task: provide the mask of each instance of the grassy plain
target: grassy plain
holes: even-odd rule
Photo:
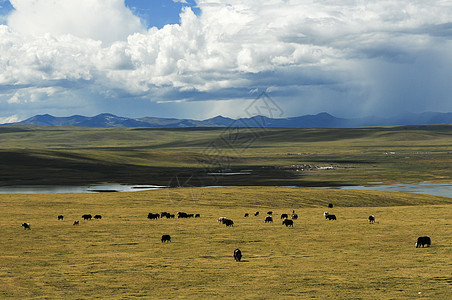
[[[21,126],[0,126],[0,185],[23,184],[74,184],[108,182],[139,184],[177,185],[186,179],[191,179],[187,186],[220,185],[243,185],[324,186],[365,184],[369,182],[398,183],[415,183],[426,181],[450,183],[452,179],[452,125],[436,125],[432,126],[409,126],[337,129],[217,128],[162,129],[142,128],[100,128]],[[209,176],[209,172],[218,172],[226,169],[234,171],[247,170],[250,175],[225,176]],[[300,170],[302,165],[313,165],[319,167],[335,167],[330,170]]]
[[[448,299],[452,285],[451,198],[394,192],[361,191],[278,187],[225,187],[221,188],[184,188],[128,193],[29,195],[0,195],[0,238],[0,298],[23,299],[77,299],[186,298],[203,299],[212,298],[269,299],[273,298],[364,299]],[[202,218],[147,220],[147,213],[160,211],[200,213]],[[278,215],[295,211],[301,216],[292,229],[282,226]],[[416,237],[430,234],[433,245],[429,248],[415,248]],[[102,220],[81,221],[78,227],[71,224],[85,213],[102,214]],[[337,215],[338,221],[326,221],[322,215],[328,202],[336,205],[328,211]],[[228,228],[216,222],[221,215],[235,220],[234,228]],[[269,209],[276,213],[274,224],[264,224],[263,218]],[[243,254],[242,263],[235,262],[232,256],[234,248],[240,248]],[[170,234],[173,242],[161,244],[161,234]],[[31,222],[31,230],[25,230],[20,227],[21,222]],[[368,224],[367,217],[371,214],[376,216],[376,224]],[[56,220],[59,213],[65,216],[64,222]],[[262,212],[257,218],[251,214],[256,211]],[[252,215],[245,219],[244,212],[248,212]]]
[[[451,198],[446,198],[408,193],[294,188],[269,186],[324,186],[365,184],[370,182],[393,183],[416,183],[424,181],[450,183],[452,179],[452,125],[337,129],[280,129],[240,128],[164,129],[132,128],[77,128],[26,126],[0,126],[0,185],[31,184],[88,184],[100,182],[181,186],[234,185],[226,188],[183,188],[131,193],[30,195],[0,195],[0,298],[84,299],[165,298],[261,298],[410,299],[421,296],[430,299],[447,299],[452,285]],[[200,213],[200,219],[147,220],[147,213],[160,211]],[[300,216],[293,228],[284,228],[278,218],[281,213],[290,213],[294,208]],[[431,248],[417,249],[413,245],[420,235],[431,235],[433,243]],[[71,224],[85,213],[104,215],[102,220],[82,221],[78,227]],[[326,221],[322,214],[328,202],[336,205],[331,211],[338,216],[338,221]],[[225,170],[235,172],[246,171],[247,175],[213,176],[207,173]],[[277,214],[274,224],[263,224],[264,213],[271,209]],[[234,219],[235,227],[227,228],[216,221],[221,215]],[[242,263],[233,262],[232,253],[238,246],[244,255]],[[173,242],[166,244],[160,243],[161,234],[171,234]],[[260,217],[243,218],[245,212],[252,213],[261,210]],[[376,215],[377,224],[368,224],[367,216]],[[30,231],[20,228],[21,222],[31,222]],[[334,169],[317,168],[302,170],[307,165]],[[57,221],[58,214],[66,215],[64,221]]]

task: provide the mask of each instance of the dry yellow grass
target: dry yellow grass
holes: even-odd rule
[[[264,298],[403,299],[422,297],[429,299],[445,299],[449,296],[452,282],[452,229],[451,225],[452,201],[448,198],[404,193],[338,190],[320,190],[268,187],[231,187],[161,190],[148,192],[96,194],[0,195],[0,239],[0,298],[68,299],[193,298],[231,298],[260,299]],[[148,220],[147,213],[160,211],[200,213],[201,219],[166,219]],[[291,213],[293,208],[300,215],[293,228],[281,226],[280,213]],[[416,237],[430,234],[433,247],[415,249]],[[234,220],[234,228],[228,228],[216,221],[222,215]],[[276,213],[274,223],[266,225],[263,221],[267,209]],[[81,214],[102,214],[102,220],[82,221]],[[232,256],[234,248],[240,248],[243,254],[242,263],[235,262]],[[324,209],[337,215],[338,221],[328,221],[323,218]],[[171,234],[172,243],[160,243],[161,234]],[[377,224],[368,224],[367,217],[371,214],[376,216]],[[30,221],[32,230],[24,230],[19,225]],[[326,209],[326,203],[335,203],[334,209]],[[80,226],[71,225],[75,219],[80,220]],[[59,214],[66,216],[63,221],[56,220]],[[251,214],[259,209],[261,215],[256,217]],[[243,217],[247,211],[251,217]]]

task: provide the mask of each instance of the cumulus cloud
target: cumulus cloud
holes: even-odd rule
[[[368,114],[405,109],[424,110],[435,100],[437,110],[452,110],[450,96],[452,88],[444,81],[452,76],[452,8],[447,1],[432,0],[368,1],[355,1],[333,0],[328,1],[252,0],[246,2],[237,0],[198,0],[197,5],[202,12],[197,17],[190,8],[184,8],[180,15],[180,24],[169,24],[160,29],[154,27],[144,31],[141,24],[119,0],[100,1],[44,0],[13,0],[16,11],[9,16],[7,26],[0,26],[0,100],[23,104],[24,92],[50,98],[55,96],[42,91],[52,87],[74,97],[82,92],[95,102],[97,98],[144,99],[155,101],[208,101],[212,111],[216,111],[215,100],[221,101],[221,109],[227,112],[226,105],[237,108],[229,99],[249,99],[254,92],[266,90],[290,114],[313,113],[323,111],[345,115],[349,113]]]
[[[17,115],[11,115],[13,116],[4,117],[0,117],[0,124],[11,123],[18,122],[20,120]]]
[[[53,35],[70,34],[79,37],[103,41],[109,43],[119,40],[125,40],[129,34],[144,30],[139,18],[133,15],[124,5],[124,0],[106,0],[102,1],[84,0],[60,0],[56,1],[52,0],[9,0],[15,9],[8,18],[8,24],[13,30],[22,34],[31,35],[43,35],[49,33]]]

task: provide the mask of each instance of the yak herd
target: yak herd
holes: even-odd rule
[[[297,215],[293,209],[291,216],[291,219],[289,219],[289,214],[283,212],[280,217],[283,220],[281,224],[287,227],[294,227],[294,220],[298,220],[298,213]],[[149,219],[168,218],[175,218],[175,215],[170,214],[166,212],[159,213],[149,213],[148,216]],[[431,244],[431,240],[430,237],[426,236],[424,237],[419,237],[416,244],[416,248],[426,245],[428,248]],[[226,227],[233,227],[234,221],[226,217],[218,217],[218,223],[226,225]],[[178,212],[177,215],[178,218],[196,218],[201,216],[198,214],[189,214],[182,212]],[[268,211],[266,216],[264,219],[264,223],[273,223],[273,211]],[[241,261],[242,254],[240,249],[235,249],[233,256],[236,261]],[[338,220],[335,214],[331,214],[326,210],[323,215],[328,220]],[[162,235],[161,242],[171,242],[171,238],[170,235]],[[375,216],[371,214],[368,218],[370,224],[375,223]],[[245,213],[243,217],[248,218],[250,215],[250,213]],[[254,216],[259,216],[261,212],[257,211],[254,214]],[[333,208],[333,204],[329,204],[327,208]]]
[[[178,219],[193,218],[200,218],[200,214],[187,213],[183,212],[178,212],[175,214],[171,214],[167,212],[163,212],[159,213],[149,213],[147,217],[149,220],[162,218],[173,219],[177,216]],[[289,219],[289,214],[285,213],[281,214],[282,224],[288,227],[294,227],[294,220],[298,220],[298,215],[293,211],[291,215],[291,219]],[[429,247],[431,244],[431,238],[428,236],[423,236],[418,238],[415,244],[416,248],[425,246]],[[232,220],[225,217],[217,218],[219,223],[226,225],[226,227],[233,227],[234,223]],[[83,220],[102,219],[102,215],[94,215],[94,217],[90,214],[85,214],[81,216]],[[266,216],[264,219],[264,223],[273,223],[273,211],[268,211]],[[236,261],[241,262],[242,254],[240,249],[235,249],[233,256]],[[323,214],[326,220],[337,220],[336,215],[330,214],[327,210]],[[161,238],[161,242],[171,242],[171,236],[165,233]],[[30,223],[22,223],[21,226],[25,229],[31,230],[31,226]],[[375,216],[371,214],[368,218],[370,224],[375,223]],[[58,215],[56,220],[64,220],[64,215]],[[256,211],[253,216],[259,216],[261,212]],[[77,219],[72,225],[79,225],[80,223]],[[245,213],[244,218],[250,217],[250,213]],[[333,204],[329,203],[328,208],[333,208]]]
[[[85,220],[90,220],[94,218],[95,219],[102,219],[102,216],[100,215],[95,215],[94,217],[90,214],[84,214],[83,216],[82,214],[82,219]],[[29,223],[24,223],[20,225],[25,229],[31,229],[31,227]],[[57,218],[57,220],[61,221],[64,220],[64,216],[62,215],[58,215]],[[80,223],[80,221],[79,220],[75,220],[73,223],[73,225],[79,225]]]

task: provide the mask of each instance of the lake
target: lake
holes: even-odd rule
[[[165,186],[149,185],[135,185],[113,184],[104,185],[72,186],[52,186],[48,185],[44,186],[10,186],[0,187],[0,194],[36,194],[59,193],[90,193],[113,192],[131,192],[166,188]],[[419,183],[421,184],[401,184],[387,185],[373,184],[358,186],[326,187],[321,187],[319,188],[338,189],[371,190],[382,191],[400,191],[426,194],[449,197],[452,197],[452,184]]]
[[[166,188],[164,186],[150,185],[135,185],[113,184],[107,184],[103,185],[93,185],[71,186],[55,186],[51,185],[31,186],[8,186],[0,187],[0,194],[37,194],[60,193],[89,193],[112,192],[129,192],[149,190],[153,190],[162,188]]]
[[[354,186],[348,186],[336,187],[332,188],[342,189],[364,190],[387,191],[399,191],[417,193],[448,197],[452,197],[452,185],[450,184],[421,183],[419,184],[405,184],[383,185],[374,184],[370,185]],[[330,188],[332,187],[323,187],[326,188]]]

